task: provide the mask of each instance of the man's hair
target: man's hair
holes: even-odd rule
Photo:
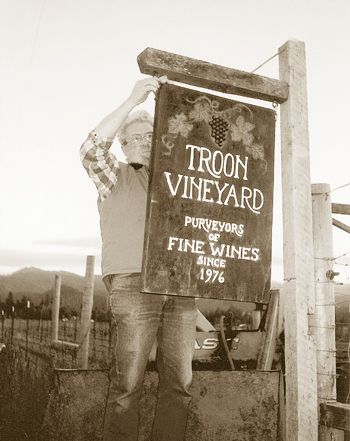
[[[121,144],[124,145],[126,142],[126,129],[132,124],[136,122],[149,122],[153,127],[153,118],[147,111],[143,110],[139,110],[128,115],[128,116],[123,123],[118,131],[117,136]]]

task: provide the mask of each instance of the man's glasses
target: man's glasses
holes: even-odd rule
[[[129,144],[137,142],[138,143],[148,143],[152,141],[152,132],[148,132],[150,133],[138,134],[132,135],[128,137],[124,140],[123,145]]]

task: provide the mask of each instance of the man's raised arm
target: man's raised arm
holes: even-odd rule
[[[144,102],[151,92],[155,93],[161,83],[166,81],[166,77],[156,78],[152,77],[148,77],[136,82],[131,94],[119,107],[108,115],[98,124],[94,130],[90,132],[87,138],[80,148],[80,155],[81,161],[89,176],[96,185],[101,201],[109,195],[117,181],[119,166],[118,161],[114,155],[109,150],[119,130],[130,111],[138,105]]]

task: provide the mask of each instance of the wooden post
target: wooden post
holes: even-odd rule
[[[89,336],[91,323],[91,316],[93,304],[94,278],[94,266],[95,256],[87,256],[86,265],[85,284],[82,301],[81,316],[81,321],[80,325],[78,338],[79,344],[79,358],[80,364],[82,369],[88,369],[89,340]]]
[[[260,309],[256,309],[251,312],[252,322],[252,329],[254,330],[258,329],[259,326],[261,321],[261,311]]]
[[[26,321],[26,358],[28,357],[29,339],[29,314],[30,302],[31,301],[27,300]]]
[[[11,311],[12,309],[11,320],[11,341],[10,339],[11,345],[13,344],[14,330],[14,326],[15,312],[15,308],[12,304]]]
[[[314,313],[315,298],[313,249],[311,189],[310,175],[306,73],[305,46],[303,42],[289,40],[279,50],[280,80],[285,81],[289,84],[289,99],[281,105],[282,190],[283,196],[284,264],[284,285],[281,291],[284,307],[286,374],[286,437],[288,441],[316,441],[318,437],[316,349],[314,338],[309,332],[309,315]]]
[[[52,317],[51,321],[52,325],[51,332],[51,341],[53,342],[58,340],[59,324],[59,311],[60,307],[61,285],[61,276],[56,274],[55,277],[55,287],[52,302]]]
[[[5,315],[4,310],[1,310],[1,320],[2,334],[1,332],[2,342],[6,341],[5,340],[4,331],[4,327]]]
[[[312,190],[313,212],[313,228],[314,246],[316,295],[315,314],[313,320],[314,332],[317,342],[318,364],[318,393],[319,401],[332,400],[336,400],[336,356],[335,333],[335,304],[334,283],[328,271],[333,271],[333,245],[332,222],[332,214],[330,192],[330,188],[329,184],[312,184]]]
[[[279,291],[274,289],[271,293],[268,307],[266,320],[265,325],[265,334],[262,346],[258,356],[257,367],[258,370],[271,370],[276,347],[277,327],[278,318],[279,302]]]
[[[251,313],[252,323],[252,329],[256,330],[257,329],[260,327],[263,313],[263,309],[264,305],[259,303],[255,303],[255,311],[254,309]]]
[[[335,304],[334,283],[331,277],[330,271],[333,271],[333,246],[332,223],[332,211],[329,184],[312,184],[312,191],[313,223],[315,281],[315,313],[312,317],[312,326],[311,331],[315,336],[317,344],[317,373],[318,395],[318,404],[327,401],[336,401],[336,356],[335,333]],[[323,427],[320,433],[320,441],[330,439],[330,429]]]
[[[42,307],[40,310],[40,343],[42,343],[43,335],[43,324],[42,311]]]

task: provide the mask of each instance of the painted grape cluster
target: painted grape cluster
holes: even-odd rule
[[[228,122],[219,116],[214,115],[210,121],[209,120],[209,125],[211,128],[211,136],[219,147],[223,147],[222,146],[226,138],[226,134],[228,129]]]

